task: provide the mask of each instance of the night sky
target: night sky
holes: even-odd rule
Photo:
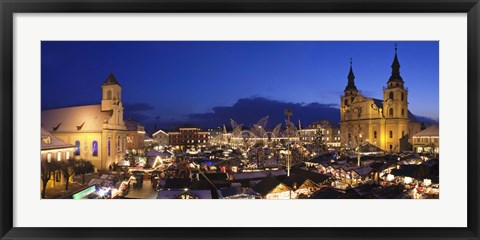
[[[270,116],[268,127],[273,127],[285,119],[283,110],[288,107],[293,110],[292,121],[297,123],[299,118],[304,126],[315,120],[326,119],[338,123],[340,97],[347,83],[350,56],[352,60],[356,86],[367,97],[382,98],[382,90],[390,76],[395,42],[336,42],[314,41],[184,41],[134,42],[46,41],[42,43],[41,65],[42,88],[41,107],[45,109],[100,103],[101,97],[100,86],[112,71],[123,88],[123,101],[126,118],[136,119],[151,130],[156,122],[158,127],[168,130],[183,124],[194,124],[204,128],[228,125],[231,118],[248,126],[264,116]],[[401,74],[409,91],[409,108],[421,121],[427,118],[438,121],[439,95],[438,42],[409,42],[399,41],[398,46],[398,56],[401,66]]]

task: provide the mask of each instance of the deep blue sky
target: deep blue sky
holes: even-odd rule
[[[349,58],[352,57],[356,86],[366,96],[382,99],[382,88],[390,77],[395,42],[336,42],[314,41],[235,41],[137,42],[47,41],[42,43],[42,80],[42,109],[100,103],[101,95],[100,86],[112,71],[122,86],[126,118],[135,118],[151,129],[155,122],[161,127],[167,129],[183,123],[199,124],[203,127],[210,127],[228,123],[230,118],[249,125],[265,115],[270,115],[269,128],[282,121],[284,107],[293,107],[293,121],[300,119],[304,125],[316,119],[339,120],[339,98],[346,86],[349,67]],[[409,109],[416,115],[438,120],[439,107],[438,103],[439,95],[438,42],[410,42],[398,41],[398,56],[401,66],[401,74],[409,91]]]

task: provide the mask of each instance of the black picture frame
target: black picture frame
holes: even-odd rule
[[[0,239],[166,239],[222,239],[226,238],[245,239],[412,239],[479,239],[479,149],[478,135],[479,97],[479,21],[480,5],[478,0],[331,0],[174,0],[87,0],[83,1],[51,0],[0,0],[1,14],[1,52],[0,67],[1,77],[0,114],[0,150],[1,156],[0,167],[1,171],[0,178],[0,219]],[[98,13],[165,12],[171,13],[186,12],[236,13],[243,12],[267,13],[282,12],[307,13],[319,12],[338,13],[376,12],[397,13],[411,12],[422,13],[442,12],[447,13],[468,13],[468,140],[467,144],[468,150],[468,227],[464,228],[279,228],[123,228],[25,228],[13,227],[13,143],[13,98],[13,13],[46,13],[73,13],[94,12]],[[291,221],[302,221],[302,216],[297,216]]]

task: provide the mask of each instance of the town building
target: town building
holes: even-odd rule
[[[122,88],[112,72],[101,86],[102,92],[101,104],[70,107],[47,110],[42,111],[41,116],[41,126],[48,131],[54,136],[67,143],[74,145],[73,157],[79,159],[86,159],[92,162],[96,169],[108,169],[110,165],[120,162],[123,158],[126,151],[127,137],[127,129],[123,119]]]
[[[207,146],[209,138],[208,140],[209,133],[201,130],[200,128],[194,127],[179,127],[178,131],[172,132],[168,132],[169,140],[169,144],[180,149],[182,149],[200,146]]]
[[[322,141],[330,147],[340,147],[341,142],[340,137],[341,136],[340,132],[340,128],[338,125],[336,126],[327,120],[319,120],[309,124],[307,128],[299,130],[299,135],[300,141],[305,142],[310,142],[314,141],[314,139],[320,135],[322,139]]]
[[[152,134],[152,136],[154,140],[158,145],[163,146],[167,146],[169,143],[169,137],[168,133],[160,129],[161,130],[159,130]]]
[[[420,131],[421,125],[414,116],[408,109],[408,89],[404,87],[404,82],[400,74],[400,64],[397,55],[397,48],[395,48],[395,54],[393,62],[391,66],[392,70],[391,76],[387,82],[387,87],[383,87],[383,99],[376,99],[367,97],[362,95],[355,85],[355,78],[352,67],[352,62],[350,62],[350,70],[348,76],[348,83],[341,98],[341,104],[340,111],[341,115],[340,126],[342,147],[354,149],[361,144],[367,141],[377,146],[386,151],[398,152],[408,150],[412,150],[412,136]]]
[[[209,134],[209,140],[217,137],[218,136],[222,135],[224,132],[224,128],[220,127],[216,127],[218,128],[208,128],[207,131]]]
[[[75,146],[72,144],[67,143],[51,134],[50,132],[43,128],[41,128],[41,160],[49,162],[67,160],[73,157]],[[53,187],[64,184],[65,182],[63,175],[60,170],[57,170],[51,174],[51,178],[46,187],[47,189]]]
[[[257,192],[257,193],[261,195],[262,199],[291,199],[292,197],[292,189],[290,189],[287,185],[283,183],[273,176],[267,176],[254,186],[253,185],[253,190]]]
[[[431,153],[439,153],[439,125],[435,124],[413,135],[413,143],[414,151],[418,153],[426,152]]]
[[[139,123],[139,122],[135,120],[130,119],[125,121],[125,123],[127,130],[127,135],[126,140],[127,146],[127,153],[140,154],[144,152],[145,142],[145,130],[144,126]]]

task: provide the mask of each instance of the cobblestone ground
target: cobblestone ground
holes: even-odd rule
[[[129,193],[125,196],[128,198],[132,198],[151,199],[156,199],[158,192],[152,188],[152,185],[150,180],[144,180],[143,183],[143,187],[140,189],[133,189],[133,184],[130,188]]]

